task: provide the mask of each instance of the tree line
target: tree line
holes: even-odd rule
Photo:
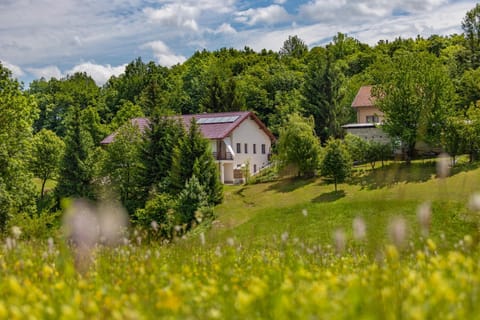
[[[186,62],[168,68],[137,58],[127,65],[124,74],[112,77],[100,88],[88,74],[76,73],[61,79],[35,79],[26,90],[4,66],[0,67],[0,225],[5,226],[9,219],[21,213],[49,212],[58,208],[58,198],[78,196],[94,199],[112,192],[127,208],[135,221],[147,221],[152,212],[162,212],[159,223],[181,223],[191,226],[198,208],[208,208],[222,199],[208,145],[192,124],[188,132],[174,121],[166,120],[168,115],[247,110],[253,111],[278,137],[294,115],[311,119],[312,128],[321,145],[326,145],[330,139],[344,137],[341,125],[356,121],[351,103],[361,85],[373,85],[380,109],[386,113],[385,130],[405,146],[409,158],[415,157],[414,143],[420,139],[442,147],[452,155],[468,152],[474,160],[480,147],[480,114],[477,102],[480,98],[480,28],[477,22],[480,16],[480,4],[466,13],[462,22],[463,34],[383,41],[371,46],[339,32],[329,44],[309,49],[298,36],[289,36],[278,51],[224,48],[214,51],[203,50],[195,53]],[[152,127],[144,134],[126,124],[135,117],[149,117]],[[114,143],[105,149],[98,144],[107,134],[119,130]],[[45,181],[53,178],[58,181],[53,195],[44,196]],[[41,178],[42,192],[37,197],[31,183],[33,176]],[[182,208],[188,203],[197,203],[190,208]]]

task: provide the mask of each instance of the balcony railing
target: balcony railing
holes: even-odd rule
[[[227,152],[223,152],[217,153],[219,152],[213,152],[213,156],[215,160],[233,160],[233,156],[230,152],[226,151]]]

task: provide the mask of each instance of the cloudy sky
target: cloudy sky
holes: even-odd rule
[[[476,1],[469,0],[260,0],[99,0],[0,0],[0,61],[11,70],[16,77],[27,84],[33,79],[54,77],[59,78],[77,71],[86,71],[101,85],[112,75],[122,73],[126,64],[140,56],[145,61],[153,60],[162,65],[169,66],[183,62],[197,50],[206,49],[211,51],[224,47],[243,48],[247,46],[258,51],[264,48],[278,51],[288,35],[297,35],[311,47],[328,43],[337,32],[342,32],[372,45],[381,39],[393,39],[399,36],[404,37],[429,36],[433,34],[448,35],[461,32],[461,22],[466,12],[475,6]]]

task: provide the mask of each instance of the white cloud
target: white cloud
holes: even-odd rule
[[[218,28],[217,29],[214,33],[230,34],[234,34],[238,32],[228,23],[224,23]]]
[[[155,57],[157,58],[159,64],[165,66],[169,67],[179,63],[183,63],[186,59],[183,55],[175,55],[171,50],[164,42],[159,40],[153,41],[145,44],[143,47],[151,48]]]
[[[143,10],[147,18],[152,22],[159,23],[163,25],[181,27],[195,31],[198,31],[198,26],[196,20],[200,13],[200,11],[197,7],[180,4],[168,4],[159,9],[147,8]]]
[[[21,77],[25,74],[22,69],[22,68],[17,65],[12,64],[6,61],[4,61],[0,60],[0,62],[1,64],[12,72],[13,77],[17,78]]]
[[[274,3],[277,4],[284,4],[288,1],[284,0],[275,0]]]
[[[42,78],[42,77],[48,80],[51,78],[55,78],[59,79],[63,77],[63,75],[59,68],[56,66],[51,65],[46,67],[38,68],[27,68],[26,70],[33,75],[38,78]]]
[[[117,76],[125,71],[126,64],[113,67],[109,64],[103,65],[96,64],[91,62],[86,62],[75,66],[70,70],[65,73],[72,74],[78,72],[84,72],[91,76],[95,81],[98,85],[102,85],[106,83],[111,76]]]
[[[415,0],[359,0],[355,1],[339,0],[315,0],[299,6],[299,15],[304,19],[325,23],[335,23],[349,21],[352,23],[357,23],[360,21],[369,21],[373,22],[380,17],[388,17],[394,14],[420,14],[432,11],[448,3],[448,0],[425,0],[421,1]]]
[[[287,12],[284,8],[278,5],[272,5],[268,7],[258,8],[251,8],[247,10],[238,12],[236,15],[237,16],[236,21],[246,24],[250,26],[261,24],[273,25],[279,23],[287,21],[291,18]]]

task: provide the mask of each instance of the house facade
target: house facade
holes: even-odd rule
[[[374,141],[382,143],[390,143],[390,138],[381,128],[381,124],[384,120],[384,113],[378,109],[375,104],[375,97],[373,97],[371,91],[373,86],[362,86],[359,90],[351,106],[356,110],[357,118],[357,123],[347,124],[341,127],[348,133],[350,133],[369,141]]]
[[[201,134],[210,141],[213,156],[217,164],[221,181],[223,183],[241,183],[245,181],[245,169],[247,169],[252,176],[270,164],[270,156],[272,143],[275,141],[275,137],[253,112],[245,111],[243,112],[208,113],[180,116],[184,124],[187,129],[194,117],[199,127]],[[137,125],[142,132],[148,127],[149,123],[148,119],[144,118],[136,118],[131,120],[134,125]],[[104,139],[100,144],[109,144],[114,140],[115,132]]]

